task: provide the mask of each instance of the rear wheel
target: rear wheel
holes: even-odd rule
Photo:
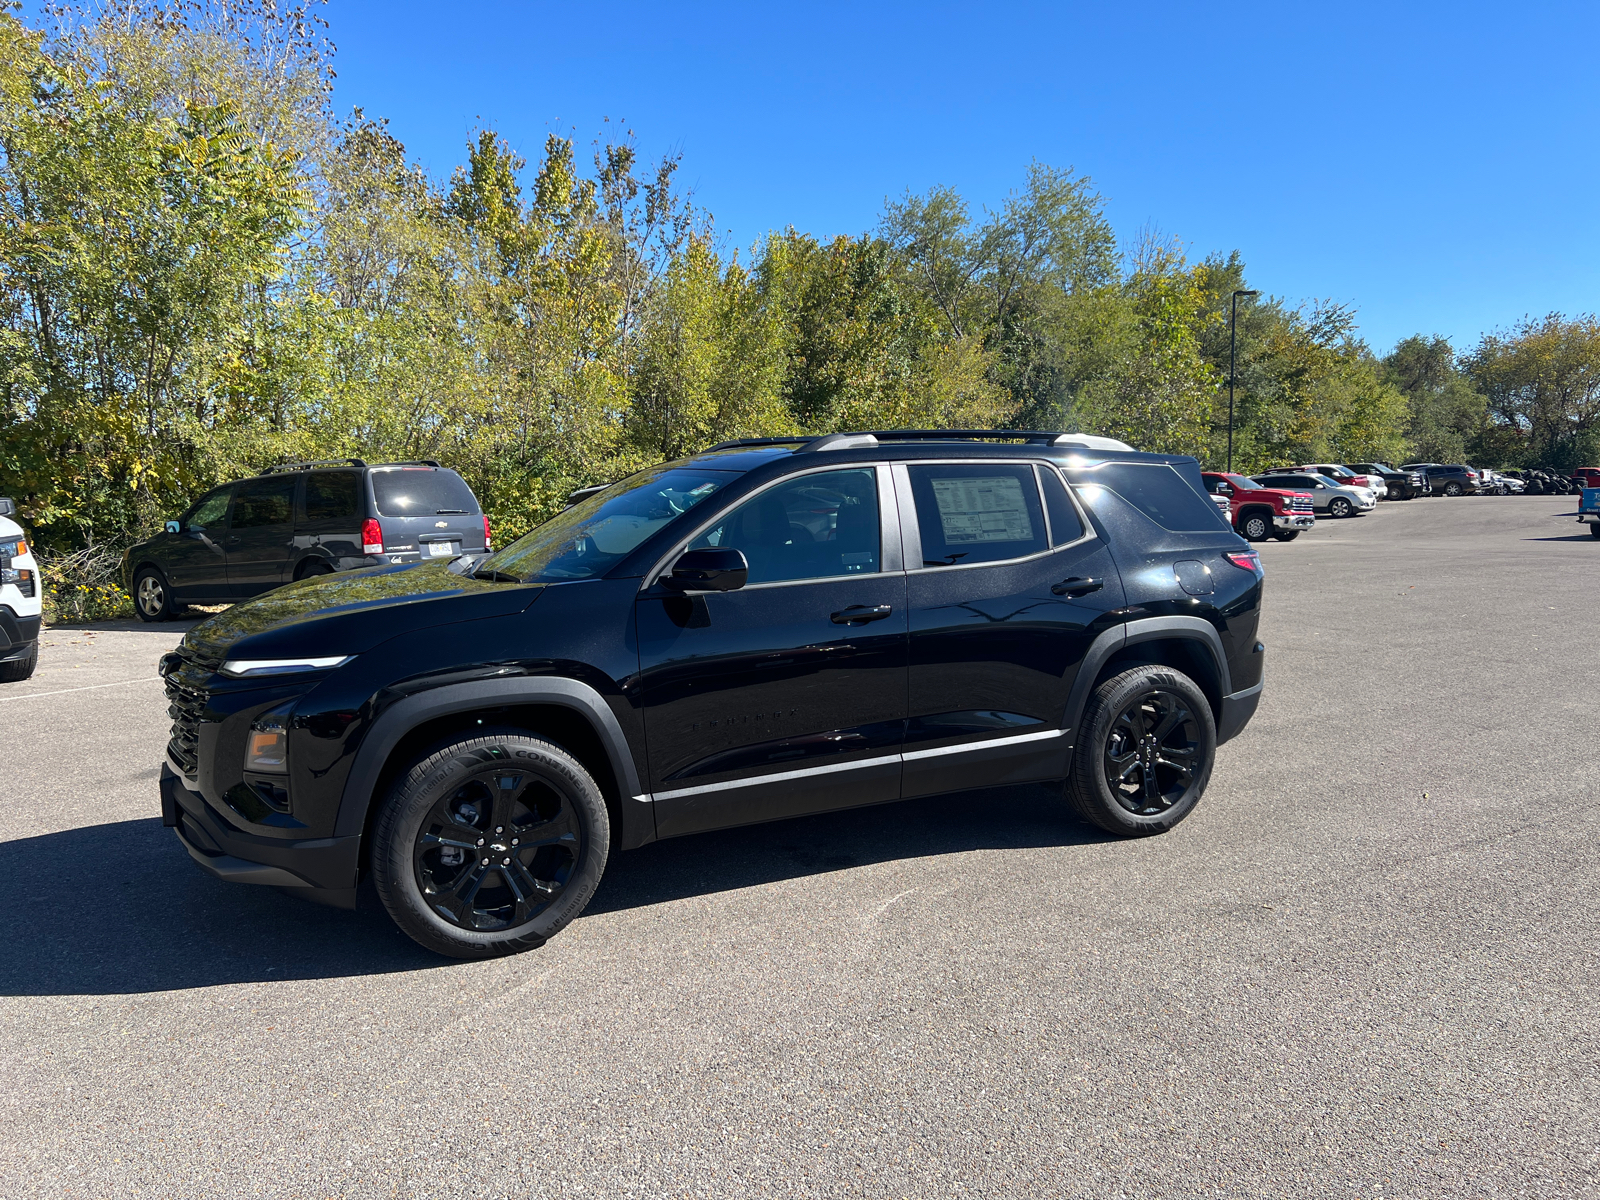
[[[1215,724],[1208,700],[1192,679],[1165,666],[1143,666],[1122,673],[1099,685],[1086,708],[1066,790],[1068,801],[1081,818],[1107,831],[1124,836],[1143,836],[1167,831],[1195,808],[1208,782],[1216,747]]]
[[[400,929],[429,950],[452,957],[474,959],[497,957],[540,946],[582,912],[597,887],[608,857],[610,829],[605,799],[591,776],[576,759],[554,743],[527,733],[508,731],[455,740],[415,764],[399,781],[379,817],[372,847],[373,879],[382,902]]]
[[[137,572],[134,583],[134,603],[137,617],[146,622],[160,622],[169,620],[178,615],[178,606],[173,603],[170,586],[158,568],[146,567]]]
[[[1443,494],[1448,497],[1458,497],[1463,494],[1463,490],[1462,486],[1459,482],[1451,481],[1444,486],[1443,490]]]
[[[1600,538],[1600,523],[1591,523],[1588,527],[1591,534],[1596,538]]]
[[[1278,530],[1273,533],[1273,538],[1281,542],[1288,542],[1292,541],[1299,536],[1300,530],[1288,529],[1290,530]]]
[[[1330,501],[1328,509],[1330,517],[1341,518],[1351,516],[1353,508],[1349,500],[1342,497],[1336,497]]]
[[[1265,540],[1271,532],[1272,528],[1270,519],[1264,514],[1258,511],[1249,511],[1242,517],[1239,526],[1239,533],[1248,541],[1256,542]]]
[[[333,573],[333,567],[324,560],[314,558],[310,558],[305,560],[297,567],[294,578],[298,581],[308,578]]]

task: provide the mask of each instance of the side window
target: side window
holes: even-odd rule
[[[359,515],[358,492],[361,477],[357,472],[338,471],[334,472],[314,472],[307,476],[305,495],[305,517],[309,522],[354,518]]]
[[[1032,465],[993,463],[960,464],[911,465],[909,473],[921,536],[920,565],[926,567],[961,565],[1015,559],[1047,549],[1046,525]]]
[[[225,520],[232,488],[230,484],[216,490],[201,499],[193,509],[185,524],[186,530],[202,530],[219,528]]]
[[[1124,462],[1108,462],[1097,468],[1083,471],[1080,477],[1081,484],[1102,486],[1164,529],[1174,532],[1215,532],[1226,523],[1216,506],[1205,494],[1168,465]]]
[[[1079,514],[1072,504],[1058,472],[1054,468],[1042,467],[1038,469],[1042,482],[1049,522],[1052,545],[1059,546],[1073,541],[1083,536],[1084,530]]]
[[[875,468],[868,467],[807,474],[781,483],[744,502],[691,544],[691,548],[718,546],[741,550],[749,563],[749,583],[796,581],[879,572],[881,539]]]
[[[292,504],[297,476],[287,475],[249,481],[238,486],[231,525],[232,530],[292,524]]]

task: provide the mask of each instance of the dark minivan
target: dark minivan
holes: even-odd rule
[[[127,551],[123,573],[141,620],[162,621],[177,615],[186,604],[229,603],[251,597],[283,584],[333,572],[491,550],[490,527],[472,490],[458,474],[432,460],[371,465],[351,459],[275,466],[257,477],[219,486],[199,498],[161,534]]]

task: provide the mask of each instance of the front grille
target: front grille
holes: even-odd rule
[[[178,662],[167,671],[164,682],[169,704],[168,712],[174,721],[167,751],[186,776],[193,776],[197,773],[198,760],[199,727],[209,696],[204,683],[220,665],[220,661],[197,653],[183,646],[177,653]]]
[[[1310,513],[1313,512],[1313,504],[1309,497],[1294,496],[1289,498],[1289,507],[1292,512]]]

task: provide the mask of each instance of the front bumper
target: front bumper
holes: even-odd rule
[[[355,908],[360,835],[299,840],[261,837],[240,832],[210,806],[202,795],[189,789],[183,777],[165,763],[161,767],[160,789],[163,824],[173,829],[196,864],[221,880],[291,889],[302,897],[342,908]]]
[[[1315,516],[1311,513],[1294,513],[1292,514],[1274,516],[1274,525],[1279,528],[1290,529],[1305,529],[1315,527]]]

